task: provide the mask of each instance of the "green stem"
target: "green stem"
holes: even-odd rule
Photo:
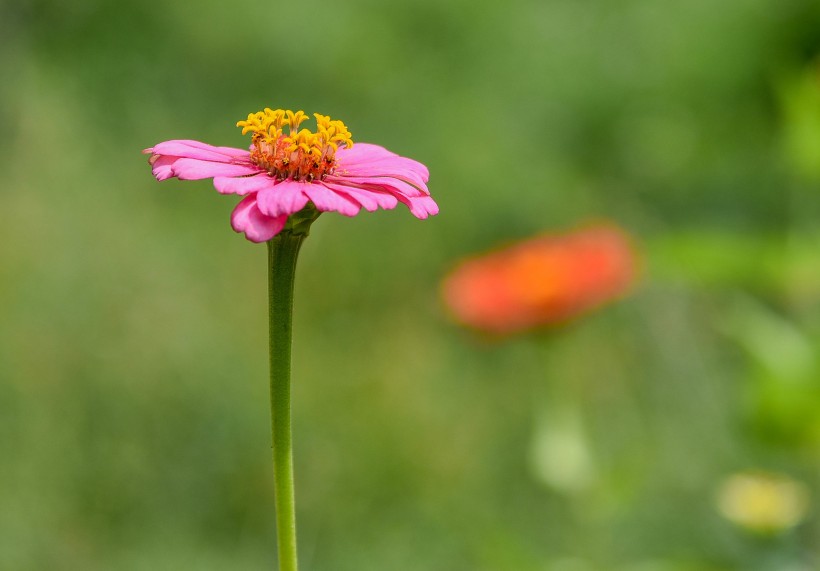
[[[296,263],[300,247],[306,234],[295,234],[285,230],[268,242],[270,394],[277,536],[279,560],[279,571],[297,571],[297,556],[290,397],[293,291]]]

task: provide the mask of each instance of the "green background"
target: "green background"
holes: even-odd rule
[[[165,139],[188,138],[234,147],[248,144],[234,122],[266,106],[317,111],[345,121],[356,140],[376,143],[428,164],[441,215],[420,223],[404,210],[319,219],[303,249],[297,277],[294,360],[294,409],[300,554],[304,570],[363,571],[808,571],[819,567],[820,524],[812,513],[798,528],[764,538],[722,519],[714,498],[727,475],[749,469],[781,472],[809,487],[816,512],[820,463],[820,63],[820,6],[809,0],[513,0],[495,3],[469,1],[171,2],[33,0],[0,5],[0,570],[272,570],[275,557],[267,397],[265,249],[231,232],[228,220],[235,199],[217,195],[208,181],[155,183],[141,150]],[[543,231],[566,229],[599,217],[615,220],[635,236],[643,259],[642,282],[628,299],[563,328],[494,342],[462,330],[447,319],[439,295],[440,280],[459,258]]]

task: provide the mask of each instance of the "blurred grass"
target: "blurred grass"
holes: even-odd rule
[[[782,471],[818,490],[820,295],[817,104],[820,9],[809,0],[694,0],[676,5],[643,0],[518,0],[484,7],[466,1],[263,3],[253,1],[152,4],[87,0],[69,4],[45,0],[0,5],[0,363],[0,570],[269,569],[274,551],[266,381],[265,248],[244,243],[227,225],[232,203],[204,182],[154,184],[140,150],[166,138],[193,138],[221,145],[244,145],[234,121],[266,105],[320,111],[345,120],[357,141],[372,141],[429,164],[441,215],[422,224],[400,211],[356,217],[322,216],[303,251],[298,278],[294,356],[297,490],[304,569],[640,571],[816,568],[817,518],[778,538],[755,538],[719,518],[713,497],[726,474],[751,467]],[[501,344],[476,339],[447,323],[438,300],[437,281],[458,257],[533,233],[599,217],[616,219],[639,238],[646,259],[644,282],[631,299],[564,329]],[[560,433],[589,458],[585,485],[563,489],[537,469],[538,437]]]

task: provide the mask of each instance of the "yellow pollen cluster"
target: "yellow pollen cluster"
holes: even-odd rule
[[[237,122],[237,127],[242,127],[242,135],[252,131],[251,160],[269,173],[281,180],[288,179],[311,182],[332,173],[336,165],[335,154],[339,146],[352,147],[351,135],[344,123],[318,113],[314,114],[317,125],[316,132],[299,127],[308,117],[302,110],[296,111],[266,108],[262,111],[249,114],[246,120]]]

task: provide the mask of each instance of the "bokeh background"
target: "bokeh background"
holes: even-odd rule
[[[820,488],[820,198],[820,6],[812,0],[512,0],[504,2],[417,0],[286,3],[249,0],[152,3],[133,0],[5,1],[0,9],[0,570],[271,570],[275,556],[267,400],[265,249],[231,232],[228,220],[234,199],[217,195],[208,181],[155,183],[140,150],[164,139],[191,138],[231,147],[248,144],[233,123],[266,106],[318,111],[345,120],[357,141],[375,142],[428,164],[441,215],[421,223],[404,211],[320,218],[303,250],[297,280],[294,361],[294,404],[300,553],[304,570],[348,571],[806,571],[820,568]],[[464,330],[446,318],[439,282],[460,258],[544,231],[560,231],[600,217],[613,220],[633,235],[643,261],[642,279],[627,299],[561,327],[499,339]],[[777,474],[779,485],[736,489],[738,474]]]

